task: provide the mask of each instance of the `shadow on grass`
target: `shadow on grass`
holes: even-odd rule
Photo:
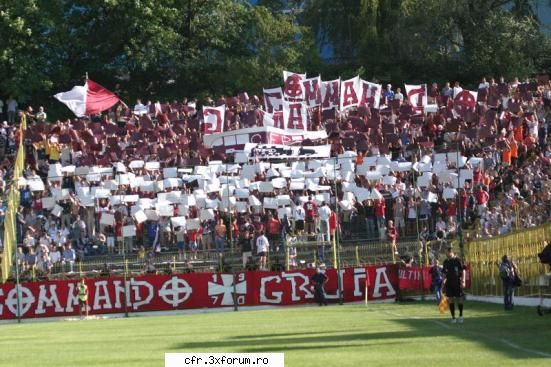
[[[397,307],[389,307],[387,312],[384,308],[374,309],[373,318],[379,318],[375,314],[379,313],[386,321],[404,326],[407,330],[360,332],[348,332],[344,330],[327,330],[308,332],[301,331],[294,333],[255,334],[230,336],[225,339],[212,341],[199,341],[195,340],[177,343],[172,346],[171,350],[217,350],[247,352],[278,352],[315,350],[335,348],[350,348],[373,347],[389,345],[403,345],[413,343],[433,342],[441,337],[453,337],[466,342],[478,344],[485,349],[498,353],[509,359],[547,359],[551,354],[551,326],[547,323],[542,323],[531,308],[519,307],[512,313],[505,313],[499,306],[467,302],[465,309],[465,325],[449,325],[449,318],[418,315],[420,303],[402,303]],[[362,308],[350,308],[345,312],[362,312]],[[437,314],[436,306],[431,302],[425,302],[426,306],[432,306]]]
[[[524,359],[528,358],[543,359],[551,359],[551,322],[543,323],[541,318],[536,315],[535,308],[531,307],[517,307],[511,312],[504,311],[501,305],[466,301],[464,310],[465,324],[450,324],[451,315],[448,311],[444,317],[409,317],[415,315],[415,310],[410,307],[411,303],[404,303],[396,310],[398,314],[388,313],[395,316],[393,322],[418,330],[432,331],[437,333],[444,331],[446,335],[451,335],[469,342],[481,344],[485,348],[502,354],[511,359]],[[455,314],[458,316],[458,309]]]
[[[193,349],[202,350],[206,348],[213,348],[227,350],[237,350],[241,352],[277,352],[294,351],[327,348],[344,348],[363,347],[386,344],[403,344],[409,342],[404,339],[432,336],[428,335],[422,336],[414,331],[394,331],[392,332],[352,333],[343,333],[327,335],[315,335],[315,333],[308,333],[261,335],[240,336],[238,338],[219,341],[197,342],[187,342],[174,345],[172,349],[179,350],[191,350]],[[284,338],[276,338],[282,336],[288,336]]]

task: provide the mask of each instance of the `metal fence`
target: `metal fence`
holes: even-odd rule
[[[506,255],[516,263],[523,285],[515,289],[515,294],[519,296],[538,297],[550,283],[544,267],[540,262],[537,255],[544,247],[543,242],[551,238],[551,224],[546,224],[541,226],[496,237],[472,241],[465,246],[465,258],[471,269],[472,277],[472,287],[470,291],[473,295],[488,296],[499,296],[503,294],[503,287],[499,272],[499,266],[502,256]]]

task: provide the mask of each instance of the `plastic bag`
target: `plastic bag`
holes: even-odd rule
[[[442,314],[446,313],[449,309],[449,305],[448,300],[445,296],[442,296],[441,300],[438,306],[440,313]]]

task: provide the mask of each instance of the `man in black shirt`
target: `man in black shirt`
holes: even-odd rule
[[[328,279],[326,275],[322,273],[320,267],[316,268],[316,273],[311,280],[313,284],[313,288],[315,295],[316,302],[321,306],[323,305],[327,306],[327,302],[325,298],[325,294],[324,287],[325,283],[327,283]]]
[[[464,295],[463,290],[465,286],[465,268],[462,262],[454,253],[452,247],[448,248],[447,258],[443,264],[443,276],[444,274],[443,288],[448,299],[450,312],[452,317],[452,323],[463,323],[463,303]],[[459,310],[459,318],[455,319],[455,306],[457,303]]]
[[[246,229],[243,235],[239,241],[240,249],[241,247],[242,257],[243,266],[244,270],[246,268],[250,258],[252,257],[252,247],[253,249],[252,238],[249,229]]]

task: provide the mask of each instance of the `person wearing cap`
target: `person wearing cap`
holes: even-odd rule
[[[327,275],[322,271],[322,267],[321,265],[316,268],[316,273],[312,276],[311,281],[313,285],[312,288],[313,288],[316,302],[320,306],[324,305],[327,306],[327,300],[326,300],[324,287],[328,280]]]

